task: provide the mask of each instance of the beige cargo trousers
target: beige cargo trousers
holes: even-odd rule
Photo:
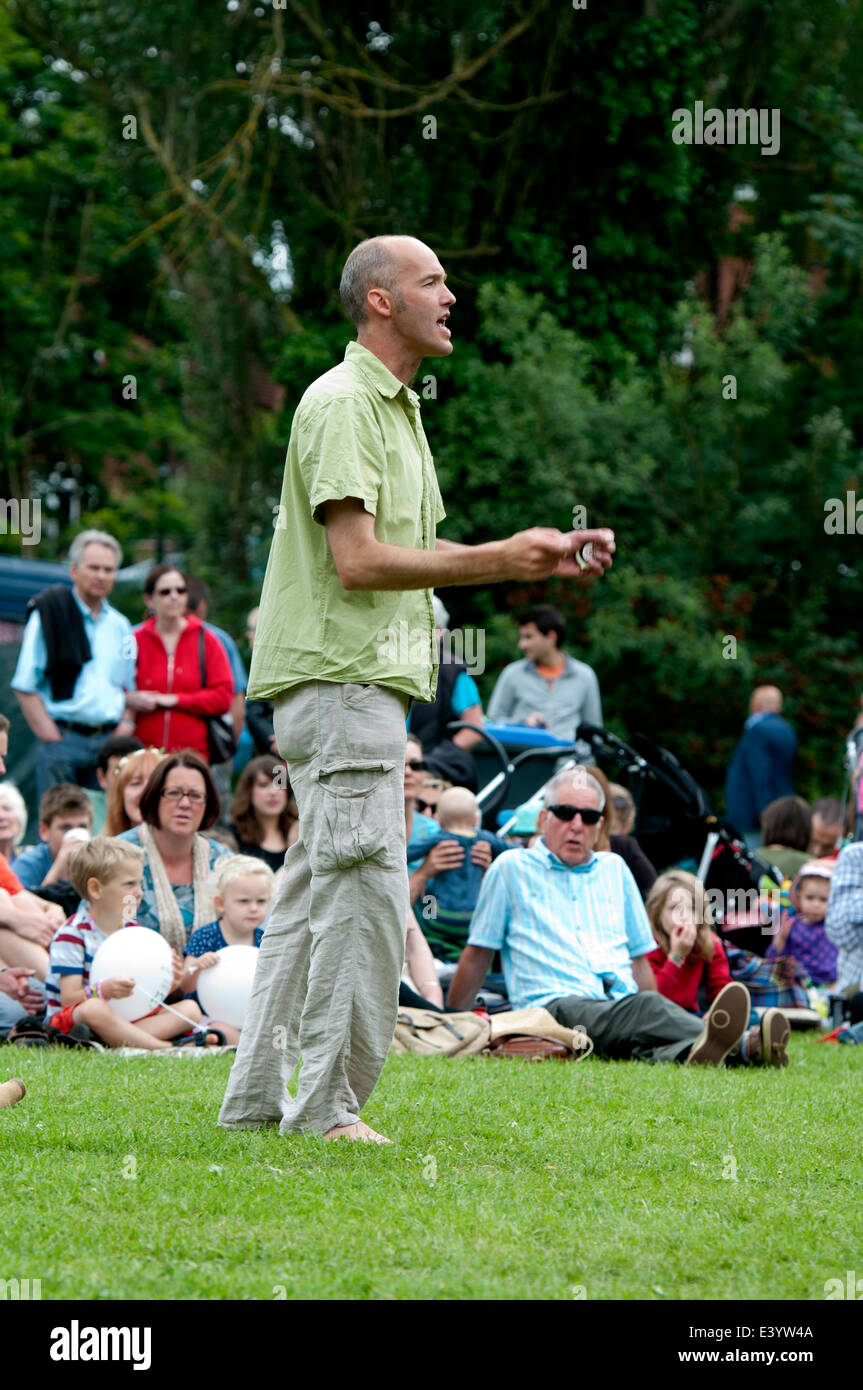
[[[278,1122],[282,1134],[312,1130],[319,1133],[355,1122],[381,1074],[395,1029],[409,905],[403,786],[408,695],[380,686],[310,681],[287,692],[275,703],[274,726],[279,752],[286,762],[300,817],[300,839],[287,851],[282,884],[261,944],[250,1004],[218,1122],[229,1129]],[[295,1098],[286,1088],[298,1062],[302,1063]]]

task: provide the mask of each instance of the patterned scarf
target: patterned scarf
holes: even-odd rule
[[[139,827],[139,837],[148,861],[153,881],[160,933],[181,956],[185,953],[187,938],[181,912],[150,826],[143,821]],[[194,930],[212,921],[214,916],[213,901],[208,885],[210,873],[210,848],[207,839],[201,835],[195,835],[193,853]]]

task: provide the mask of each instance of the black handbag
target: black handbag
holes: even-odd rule
[[[230,761],[236,752],[237,745],[230,713],[218,716],[202,716],[207,728],[209,759],[211,764],[218,764]],[[199,662],[201,678],[201,689],[206,688],[206,668],[204,626],[199,629]]]

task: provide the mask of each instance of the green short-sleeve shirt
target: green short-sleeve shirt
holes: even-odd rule
[[[415,549],[435,549],[437,525],[445,515],[431,455],[421,423],[419,399],[371,351],[352,341],[342,362],[313,383],[303,395],[293,420],[280,503],[262,593],[248,688],[249,698],[270,699],[308,680],[378,684],[398,689],[424,702],[433,700],[438,678],[431,590],[381,591],[344,590],[328,547],[319,509],[328,501],[357,496],[375,519],[375,535],[380,542]]]

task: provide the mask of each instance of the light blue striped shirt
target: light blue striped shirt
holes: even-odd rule
[[[61,701],[52,699],[50,682],[46,674],[47,654],[39,612],[33,611],[28,619],[11,688],[26,693],[39,693],[51,718],[93,726],[121,720],[125,706],[125,691],[134,690],[137,648],[131,625],[124,616],[102,599],[98,616],[94,618],[89,607],[74,594],[75,600],[82,614],[92,657],[81,669],[71,698]]]
[[[486,872],[470,931],[469,945],[500,950],[509,998],[514,1008],[543,1005],[555,999],[572,996],[595,1000],[616,1000],[637,992],[630,961],[656,948],[638,886],[623,859],[614,853],[593,854],[584,866],[567,866],[540,839],[530,849],[512,850],[498,857]]]

